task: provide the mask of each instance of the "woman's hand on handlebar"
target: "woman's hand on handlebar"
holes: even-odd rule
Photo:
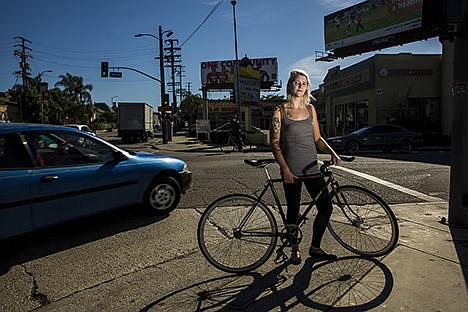
[[[332,153],[331,156],[331,160],[334,165],[340,165],[341,163],[341,159],[336,153]]]

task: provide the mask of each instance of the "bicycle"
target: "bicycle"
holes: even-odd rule
[[[259,267],[267,261],[273,253],[279,237],[281,241],[278,248],[275,263],[287,263],[288,259],[283,249],[300,243],[302,236],[301,226],[305,223],[308,214],[325,188],[329,188],[333,207],[333,212],[328,227],[329,232],[343,247],[356,254],[367,257],[377,257],[385,255],[394,249],[398,241],[399,231],[397,220],[391,209],[385,201],[374,193],[363,187],[354,185],[346,185],[340,186],[331,169],[332,161],[325,161],[319,169],[326,182],[324,187],[299,216],[296,224],[287,224],[286,217],[274,184],[282,182],[282,178],[272,178],[268,169],[271,164],[276,163],[276,159],[245,159],[243,162],[251,166],[264,169],[267,179],[264,187],[258,196],[243,194],[229,194],[218,198],[209,205],[200,218],[197,230],[197,237],[200,250],[209,263],[220,270],[231,273],[245,273]],[[262,199],[269,189],[273,195],[275,206],[269,207]],[[278,227],[272,208],[281,216],[282,226]],[[356,158],[341,156],[342,161],[352,161]]]
[[[246,137],[245,133],[241,133],[240,138],[241,142],[241,146],[239,146],[239,139],[235,137],[232,133],[229,133],[229,134],[226,140],[222,141],[220,145],[220,148],[222,152],[229,153],[235,151],[242,151],[246,152],[251,150],[252,146],[251,144]]]

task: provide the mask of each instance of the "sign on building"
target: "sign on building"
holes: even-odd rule
[[[209,89],[228,90],[234,88],[235,77],[234,72],[236,61],[234,60],[224,60],[220,61],[209,61],[201,63],[201,80],[203,86]],[[258,58],[256,59],[250,59],[250,64],[252,68],[260,72],[260,88],[265,90],[271,88],[277,82],[278,70],[277,58]]]
[[[328,15],[324,17],[325,47],[326,51],[332,51],[335,56],[342,57],[372,51],[423,39],[429,36],[422,28],[422,18],[423,0],[368,0]]]

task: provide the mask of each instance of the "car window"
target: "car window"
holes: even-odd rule
[[[97,163],[104,162],[113,159],[111,148],[100,142],[92,140],[85,136],[77,133],[62,131],[56,131],[46,132],[31,132],[23,134],[26,141],[37,166],[44,167],[55,167]]]
[[[19,137],[14,134],[0,136],[0,169],[10,169],[30,167],[32,166],[31,160],[19,139]]]
[[[114,160],[113,149],[107,145],[97,140],[82,134],[69,132],[64,132],[60,135],[69,142],[73,144],[75,148],[83,154],[97,162],[105,162],[109,161]]]

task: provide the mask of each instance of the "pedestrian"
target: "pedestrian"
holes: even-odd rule
[[[293,224],[297,222],[300,207],[302,184],[304,184],[310,195],[314,197],[325,187],[325,180],[320,174],[317,162],[317,148],[331,155],[332,162],[337,165],[341,162],[340,158],[321,136],[316,112],[314,106],[310,104],[311,97],[309,92],[310,86],[310,81],[306,72],[302,70],[292,70],[287,85],[287,97],[286,102],[275,107],[273,111],[270,133],[270,142],[273,154],[280,167],[287,204],[287,224]],[[318,211],[313,224],[312,242],[308,252],[311,257],[324,260],[330,260],[337,259],[335,255],[326,253],[321,247],[321,241],[332,212],[332,204],[328,190],[320,195],[317,201]],[[290,259],[291,264],[301,264],[301,259],[298,244],[293,244]]]
[[[243,146],[242,131],[241,126],[238,121],[236,117],[231,115],[229,118],[230,131],[230,135],[233,137],[236,142],[237,146],[237,149],[242,152]]]

